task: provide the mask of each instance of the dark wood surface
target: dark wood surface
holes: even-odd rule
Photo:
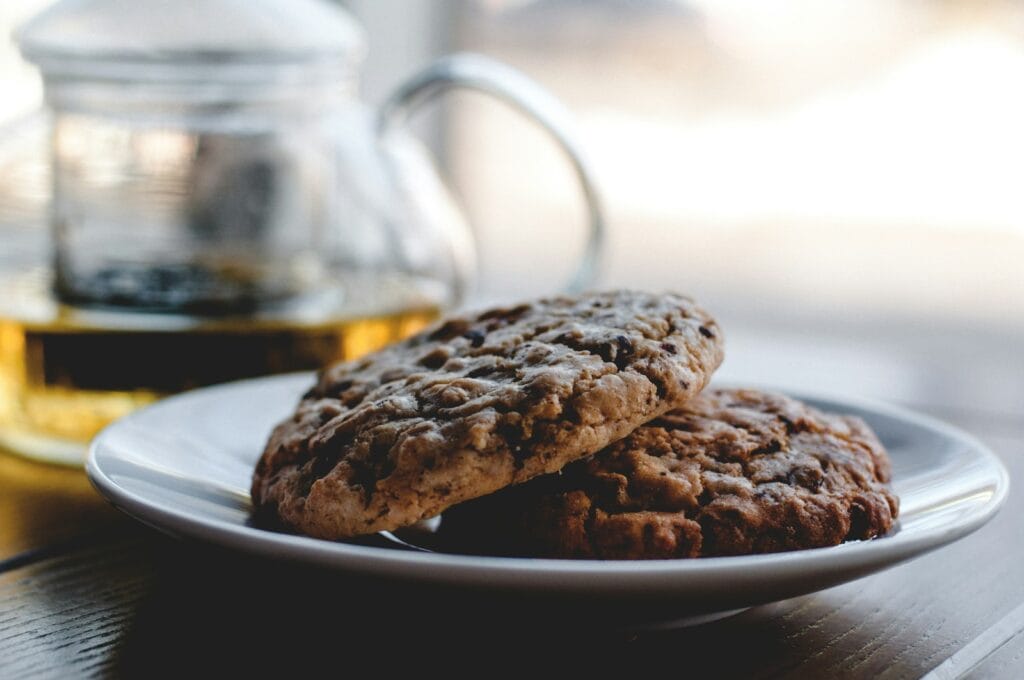
[[[405,668],[432,674],[472,669],[479,674],[520,669],[540,673],[557,666],[602,671],[670,670],[681,677],[818,677],[887,678],[1024,677],[1024,495],[1013,490],[1003,511],[987,526],[953,545],[881,573],[811,595],[756,608],[705,626],[666,631],[636,631],[568,626],[533,615],[528,602],[502,603],[451,592],[431,592],[261,559],[166,537],[117,513],[96,495],[80,471],[37,464],[0,452],[0,678],[102,676],[177,677],[215,673],[256,677],[327,670],[338,676],[360,669],[386,674]],[[972,431],[1002,457],[1018,487],[1024,479],[1024,412],[1015,400],[1024,381],[1017,349],[1000,340],[987,355],[994,363],[979,371],[943,352],[926,352],[906,362],[930,377],[919,389],[900,393],[902,401]],[[867,366],[910,351],[902,340],[890,337],[893,347],[877,342],[862,357]],[[868,394],[888,389],[883,381],[874,390],[863,382],[829,386]],[[807,355],[794,337],[784,351]],[[991,398],[964,400],[965,389]],[[822,338],[814,338],[815,351],[821,352]]]

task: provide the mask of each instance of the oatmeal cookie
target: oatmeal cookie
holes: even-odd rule
[[[593,454],[645,422],[679,406],[698,394],[722,359],[722,335],[715,321],[689,298],[677,295],[619,291],[550,299],[451,318],[407,340],[351,362],[337,364],[325,370],[291,417],[276,427],[253,474],[252,495],[256,517],[318,537],[337,539],[400,527],[434,515],[452,505],[558,469],[573,460]]]
[[[889,491],[890,461],[880,441],[859,418],[825,414],[785,396],[750,390],[710,389],[685,406],[639,428],[591,458],[573,463],[555,474],[450,509],[441,520],[442,537],[455,548],[503,554],[574,558],[641,559],[731,555],[774,552],[835,545],[847,540],[872,538],[889,530],[898,511],[898,499]]]

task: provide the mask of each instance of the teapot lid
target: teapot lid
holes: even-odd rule
[[[241,80],[255,81],[267,78],[267,69],[301,67],[306,78],[314,78],[320,73],[336,77],[339,68],[353,68],[364,55],[365,41],[362,29],[343,9],[325,0],[61,0],[23,25],[14,36],[24,57],[38,66],[46,77],[91,77],[120,80],[142,78],[149,81]]]

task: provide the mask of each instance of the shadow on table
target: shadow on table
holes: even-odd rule
[[[593,602],[566,603],[561,611],[525,595],[499,598],[486,593],[463,592],[367,579],[192,546],[186,550],[180,543],[159,548],[157,573],[119,650],[118,671],[129,677],[181,677],[198,672],[260,677],[329,671],[332,675],[409,670],[432,674],[471,671],[478,674],[505,673],[514,670],[547,673],[556,668],[607,675],[613,670],[662,669],[685,676],[695,672],[715,676],[753,677],[779,674],[800,661],[772,604],[703,626],[664,631],[640,631],[612,626],[604,604]]]

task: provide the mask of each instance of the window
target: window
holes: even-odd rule
[[[1019,326],[1024,319],[1024,202],[1019,201],[1019,159],[1024,156],[1024,91],[1017,85],[1024,68],[1023,9],[1012,3],[759,0],[671,1],[480,0],[462,4],[454,40],[458,48],[480,51],[512,64],[548,87],[571,108],[600,180],[612,225],[604,278],[607,284],[680,288],[747,314],[827,315],[874,319],[897,315]],[[459,98],[448,127],[451,167],[481,234],[486,288],[498,292],[512,284],[544,290],[564,279],[568,259],[579,250],[582,218],[569,173],[543,135],[499,105],[467,95]]]
[[[1024,318],[1024,205],[1017,190],[1019,158],[1024,157],[1024,91],[1017,85],[1024,70],[1024,10],[1018,4],[893,0],[595,0],[473,0],[427,3],[351,0],[345,3],[366,25],[371,39],[363,86],[370,102],[379,102],[396,82],[439,54],[457,49],[476,50],[505,61],[543,84],[570,107],[602,188],[611,227],[602,284],[679,288],[736,313],[851,318],[935,318],[1019,328]],[[454,96],[443,119],[435,113],[421,118],[420,132],[438,149],[479,233],[483,296],[525,295],[552,289],[566,281],[571,261],[581,251],[583,215],[570,172],[544,134],[501,105],[468,93]],[[38,79],[9,42],[0,48],[0,121],[8,122],[38,103]],[[43,0],[12,0],[0,8],[0,29],[7,31],[48,3]],[[7,184],[0,197],[8,222],[34,190]],[[18,181],[46,185],[42,170]]]

